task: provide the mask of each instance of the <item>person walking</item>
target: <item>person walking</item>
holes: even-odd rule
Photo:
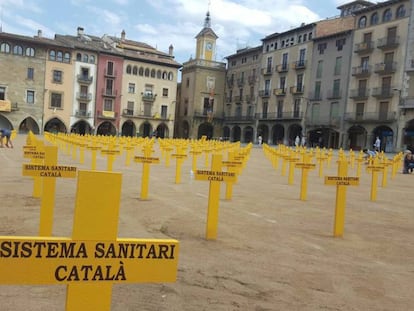
[[[0,148],[3,148],[4,146],[3,139],[6,138],[6,141],[5,146],[9,148],[13,148],[13,144],[11,140],[11,132],[9,129],[1,128],[0,129]]]
[[[380,138],[377,136],[375,141],[374,146],[375,151],[380,152],[381,142]]]

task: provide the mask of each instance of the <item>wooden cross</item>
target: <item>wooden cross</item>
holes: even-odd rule
[[[207,239],[215,240],[217,238],[218,218],[219,205],[220,191],[220,183],[224,181],[224,182],[229,181],[236,182],[236,173],[232,172],[222,172],[222,154],[213,154],[212,159],[211,170],[196,170],[195,175],[195,180],[202,180],[210,182],[209,192],[208,207],[207,217],[206,238]]]
[[[176,278],[179,248],[179,241],[170,239],[135,239],[117,238],[122,173],[87,171],[79,171],[72,238],[60,237],[34,237],[0,236],[0,284],[26,284],[35,285],[46,284],[67,285],[66,311],[87,311],[92,310],[109,311],[111,306],[112,284],[119,284],[145,282],[175,282]]]
[[[345,215],[346,193],[346,186],[355,186],[359,185],[359,177],[347,177],[348,163],[345,157],[341,157],[338,161],[338,176],[325,176],[325,185],[336,185],[336,206],[335,210],[334,231],[334,237],[342,237],[344,230]]]
[[[40,223],[39,235],[48,236],[52,236],[53,218],[55,200],[56,178],[76,178],[77,167],[57,165],[57,146],[44,146],[44,164],[23,164],[23,176],[42,177],[42,191],[41,200]]]
[[[148,197],[149,182],[150,164],[159,164],[160,162],[159,158],[153,157],[151,157],[152,151],[153,153],[152,148],[153,148],[152,143],[147,143],[143,148],[143,156],[135,156],[134,158],[134,162],[143,164],[141,183],[141,194],[140,198],[145,201]]]

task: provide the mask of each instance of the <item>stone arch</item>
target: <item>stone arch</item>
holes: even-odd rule
[[[285,132],[285,128],[280,124],[275,124],[272,129],[271,132],[271,143],[276,144],[283,144],[284,142]]]
[[[40,129],[36,121],[31,117],[26,117],[19,125],[19,133],[24,134],[28,133],[30,131],[34,134],[40,134]]]
[[[241,128],[238,126],[234,126],[231,131],[231,136],[230,134],[231,139],[229,139],[233,142],[236,142],[241,140]]]
[[[254,141],[254,132],[253,127],[249,126],[248,126],[243,129],[243,142],[246,143],[253,143]]]
[[[91,134],[93,133],[93,129],[87,121],[83,120],[79,120],[79,121],[73,124],[71,128],[71,133],[75,133],[83,135],[87,134]]]
[[[121,135],[123,136],[127,136],[134,137],[136,134],[136,127],[133,121],[129,120],[128,120],[124,122],[121,129]]]
[[[205,136],[209,139],[211,139],[213,136],[213,127],[210,123],[206,122],[203,123],[199,125],[198,130],[197,138],[199,139],[203,136]]]
[[[58,132],[63,133],[67,133],[67,128],[63,121],[61,121],[58,117],[54,117],[45,123],[44,130],[45,132],[58,133]]]
[[[112,136],[116,136],[117,131],[116,130],[115,126],[110,122],[109,121],[105,121],[98,125],[97,130],[97,135]]]

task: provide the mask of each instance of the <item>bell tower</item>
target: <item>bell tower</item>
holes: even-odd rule
[[[216,48],[216,41],[218,37],[211,28],[211,23],[210,14],[208,10],[204,23],[204,27],[196,37],[195,37],[197,41],[196,46],[196,59],[202,59],[210,61],[213,61],[214,59]]]

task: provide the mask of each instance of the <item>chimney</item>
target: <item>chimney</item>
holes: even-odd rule
[[[37,37],[40,38],[42,37],[42,30],[39,29],[37,32]]]
[[[169,49],[169,56],[173,56],[173,52],[174,48],[172,44],[170,44]]]
[[[125,34],[126,36],[125,30],[122,30],[121,35],[121,41],[124,41],[125,39]]]
[[[82,36],[84,33],[84,28],[80,27],[78,27],[77,30],[77,34],[78,36]]]

